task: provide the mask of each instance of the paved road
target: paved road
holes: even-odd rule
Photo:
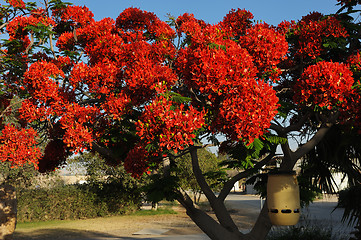
[[[337,197],[333,196],[326,196],[322,199],[316,201],[301,210],[301,215],[300,222],[297,224],[300,226],[315,226],[324,228],[332,230],[336,234],[347,235],[354,230],[353,226],[348,226],[347,222],[342,224],[343,209],[335,208],[337,204]],[[242,195],[232,194],[228,196],[226,203],[233,208],[240,209],[243,207],[246,207],[254,211],[259,213],[263,202],[258,196],[252,195]]]
[[[302,209],[301,219],[299,223],[300,226],[310,226],[314,225],[326,228],[338,233],[344,236],[349,235],[353,228],[341,223],[343,211],[342,209],[334,209],[337,203],[337,199],[334,197],[317,201]],[[191,235],[180,235],[176,236],[172,235],[159,236],[159,229],[146,229],[143,235],[134,235],[134,237],[119,238],[115,237],[109,238],[83,239],[78,240],[134,240],[138,239],[149,240],[182,240],[186,239],[199,240],[204,240],[209,239],[205,234]],[[226,205],[231,208],[236,209],[247,209],[247,210],[255,213],[259,213],[263,202],[258,196],[252,195],[230,194],[226,200]],[[248,231],[244,229],[243,231]]]

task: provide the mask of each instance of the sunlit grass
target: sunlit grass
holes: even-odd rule
[[[17,230],[23,230],[41,228],[60,228],[65,225],[68,225],[74,222],[83,221],[78,219],[77,219],[75,220],[55,220],[47,221],[33,222],[29,222],[17,223]],[[104,217],[104,219],[113,218],[130,218],[136,216],[146,216],[165,215],[169,215],[176,214],[178,213],[174,210],[168,207],[160,207],[156,210],[141,210],[125,215],[121,215],[108,217]],[[100,218],[95,218],[98,219],[102,219]]]

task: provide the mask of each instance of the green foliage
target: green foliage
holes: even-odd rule
[[[278,144],[282,144],[287,142],[287,139],[268,133],[263,136],[262,139],[255,139],[252,143],[248,145],[242,142],[236,142],[238,143],[230,142],[225,142],[221,147],[221,152],[227,152],[229,158],[221,163],[222,166],[226,166],[227,168],[231,168],[241,170],[253,168],[253,166],[263,155],[275,152]]]
[[[104,199],[108,210],[113,213],[117,213],[118,209],[122,214],[124,202],[129,201],[130,206],[131,204],[139,205],[141,200],[141,184],[127,173],[122,165],[112,166],[106,163],[106,161],[97,154],[89,153],[85,153],[71,160],[77,162],[85,167],[86,180],[92,190],[99,196]]]
[[[205,149],[202,148],[198,150],[198,158],[200,167],[205,177],[207,182],[213,191],[219,191],[227,178],[227,175],[224,168],[220,167],[221,159],[214,154]],[[186,190],[190,190],[195,195],[202,193],[200,188],[193,173],[192,167],[191,158],[190,154],[186,154],[177,159],[176,163],[177,165],[175,171],[177,176],[179,180],[179,185],[182,189]]]
[[[61,187],[50,189],[39,189],[25,190],[18,193],[18,222],[51,220],[60,219],[58,220],[71,219],[93,217],[97,216],[97,211],[100,207],[94,205],[96,194],[81,190],[76,186],[69,186],[65,187]]]
[[[13,168],[12,168],[10,163],[6,162],[2,162],[4,163],[0,163],[0,174],[1,184],[8,184],[13,186],[19,189],[27,188],[33,185],[35,177],[39,174],[38,173],[35,169],[33,165],[25,165],[21,167]]]
[[[68,5],[72,5],[72,3],[68,2],[64,2],[60,0],[51,0],[50,2],[49,0],[50,9],[61,9],[67,7]]]
[[[135,216],[150,216],[159,215],[168,214],[166,215],[172,214],[176,214],[178,213],[174,210],[169,208],[165,208],[159,207],[155,210],[147,210],[137,211],[133,213],[129,214]]]
[[[135,194],[131,195],[124,191],[121,186],[114,184],[110,184],[108,185],[104,185],[102,189],[86,185],[70,185],[47,189],[31,189],[23,190],[18,193],[18,221],[21,222],[38,221],[57,220],[74,219],[91,218],[101,216],[108,216],[128,213],[139,209],[141,201],[140,200],[140,195]]]
[[[301,207],[307,206],[323,193],[322,192],[322,191],[311,183],[308,178],[306,178],[301,175],[297,177],[297,178],[300,194],[300,199]],[[246,181],[246,184],[254,185],[254,189],[258,192],[256,193],[260,194],[264,199],[267,195],[267,186],[268,174],[266,173],[262,173],[254,175]]]
[[[165,177],[160,175],[161,174],[154,174],[149,177],[149,179],[150,183],[145,185],[142,190],[146,193],[146,200],[150,202],[156,203],[159,202],[164,199],[170,201],[171,201],[175,200],[177,196],[177,192],[176,190],[178,186],[178,177],[172,176]]]
[[[140,186],[138,181],[133,178],[127,173],[122,165],[113,166],[106,163],[106,161],[97,154],[89,153],[85,153],[67,161],[70,163],[79,165],[85,169],[86,180],[89,185],[102,189],[104,185],[118,184],[123,186],[123,191],[131,192],[138,191]]]
[[[342,220],[343,221],[349,220],[349,224],[354,224],[356,223],[357,225],[361,224],[361,184],[353,186],[339,192],[339,196],[338,203],[337,207],[344,208],[344,212]]]
[[[267,240],[291,240],[289,239],[296,240],[331,240],[333,239],[332,234],[332,230],[327,228],[323,228],[316,226],[301,227],[295,226],[291,226],[293,227],[285,228],[281,229],[277,231],[271,232],[267,238]]]
[[[30,189],[21,189],[18,194],[18,221],[22,222],[35,221],[56,220],[90,218],[101,216],[106,216],[124,214],[136,211],[140,208],[142,198],[139,184],[128,174],[127,174],[122,166],[114,167],[107,165],[104,160],[97,155],[90,153],[85,153],[68,160],[69,164],[77,166],[86,170],[87,184],[79,185],[59,185],[55,187]]]
[[[334,126],[328,132],[321,142],[304,157],[301,168],[302,168],[302,175],[308,178],[310,182],[315,185],[323,191],[330,193],[334,193],[338,191],[334,187],[333,172],[342,172],[348,179],[349,186],[357,185],[357,183],[361,182],[361,146],[360,135],[356,133],[355,129],[344,129]]]

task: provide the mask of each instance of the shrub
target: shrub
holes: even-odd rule
[[[267,240],[308,240],[345,240],[347,239],[343,236],[339,236],[332,233],[332,228],[313,225],[310,225],[306,226],[293,226],[281,228],[274,229],[270,232],[268,238],[267,236]]]
[[[128,213],[139,209],[141,201],[140,194],[137,193],[129,194],[120,187],[115,184],[111,185],[104,184],[102,189],[87,185],[70,185],[47,189],[27,189],[23,190],[18,193],[18,221],[21,222],[56,220],[74,219],[91,218],[101,216],[105,216]]]

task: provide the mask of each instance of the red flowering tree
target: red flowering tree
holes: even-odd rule
[[[360,58],[358,51],[360,47],[355,28],[347,14],[327,16],[314,12],[296,22],[284,22],[276,26],[252,22],[253,15],[245,10],[231,10],[219,24],[210,25],[190,14],[182,14],[169,25],[152,13],[135,8],[127,8],[114,20],[108,17],[95,22],[92,12],[86,7],[67,5],[58,0],[44,1],[44,8],[37,8],[18,0],[9,1],[10,6],[0,6],[7,13],[2,16],[3,30],[9,36],[2,48],[2,89],[23,99],[18,115],[23,125],[23,130],[15,130],[10,126],[3,127],[1,151],[19,163],[24,155],[5,153],[16,148],[24,151],[34,144],[34,129],[42,133],[47,144],[39,163],[39,171],[49,171],[62,164],[70,154],[85,151],[99,152],[110,164],[122,164],[136,178],[155,168],[164,167],[163,174],[157,175],[157,185],[166,184],[164,195],[178,200],[186,209],[189,216],[211,239],[264,239],[271,227],[266,204],[250,234],[242,234],[227,211],[224,201],[236,181],[249,176],[272,160],[278,143],[285,154],[281,164],[281,170],[291,170],[297,161],[314,149],[334,126],[359,126],[360,90],[358,86]],[[219,146],[221,150],[231,154],[238,151],[246,154],[237,156],[228,164],[241,171],[226,183],[218,196],[213,193],[200,169],[197,154],[205,138]],[[177,186],[177,158],[187,153],[191,154],[194,175],[215,213],[217,221],[195,207],[190,197]],[[311,138],[292,151],[287,140],[294,132],[307,133]],[[354,1],[341,1],[342,11],[353,6]],[[26,139],[24,145],[11,146],[14,138]],[[38,151],[29,151],[33,160],[39,158]],[[220,136],[226,139],[222,144],[216,138]]]

